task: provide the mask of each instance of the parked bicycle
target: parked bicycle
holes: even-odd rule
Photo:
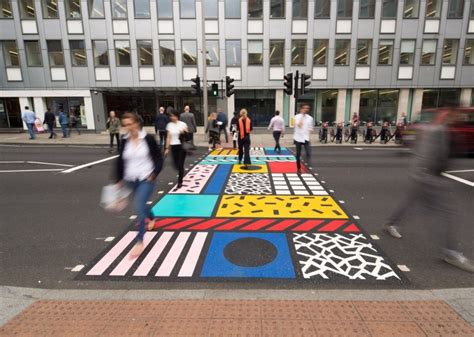
[[[335,142],[337,144],[341,144],[343,139],[343,123],[333,123],[336,124],[336,128],[330,130],[331,140],[331,142]]]

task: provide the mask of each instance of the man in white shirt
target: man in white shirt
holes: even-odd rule
[[[296,148],[296,152],[297,172],[301,174],[301,156],[302,148],[304,145],[306,157],[306,161],[309,162],[311,154],[310,143],[310,133],[313,129],[314,124],[313,119],[309,114],[310,109],[310,105],[304,102],[300,107],[300,113],[295,116],[294,141]]]
[[[269,130],[273,128],[273,136],[275,140],[275,146],[274,151],[278,153],[278,155],[281,151],[281,148],[279,142],[280,138],[283,134],[285,130],[285,128],[284,121],[282,117],[280,117],[280,112],[277,110],[274,117],[272,118],[268,127]]]
[[[36,119],[36,115],[34,111],[30,110],[28,106],[25,106],[24,110],[22,113],[22,119],[26,125],[30,136],[29,140],[30,139],[31,140],[35,139],[34,124]]]

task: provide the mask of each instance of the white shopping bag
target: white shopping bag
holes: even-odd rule
[[[128,200],[132,190],[125,186],[120,186],[117,184],[111,184],[103,187],[101,194],[100,206],[104,208],[106,211],[115,212],[119,212],[126,208],[128,204]]]

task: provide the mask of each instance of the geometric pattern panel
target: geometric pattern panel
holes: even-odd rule
[[[264,148],[258,147],[253,147],[255,148],[250,148],[250,152],[249,150],[250,156],[265,156],[265,152]]]
[[[209,165],[213,165],[217,164],[218,165],[229,164],[231,165],[238,164],[238,157],[236,156],[206,156],[200,163],[200,164]],[[252,164],[265,164],[265,161],[261,160],[254,160],[252,157],[251,160]]]
[[[266,147],[264,148],[266,156],[267,155],[284,155],[282,156],[289,155],[293,155],[287,148],[283,147],[281,149],[279,152],[275,151],[275,149],[271,147]]]
[[[268,174],[260,174],[232,173],[227,183],[224,193],[227,194],[252,194],[261,195],[272,194],[272,190]]]
[[[217,150],[213,150],[210,154],[212,156],[234,156],[238,155],[238,150],[236,149],[215,149]]]
[[[211,176],[215,169],[216,169],[217,165],[196,165],[186,174],[183,180],[182,188],[178,188],[177,185],[168,193],[174,194],[176,193],[189,194],[199,194],[202,190]]]
[[[233,166],[232,172],[235,173],[266,173],[268,172],[267,167],[264,163],[264,165],[257,165],[252,163],[252,164],[247,166],[242,164],[234,165]]]
[[[177,217],[181,216],[188,217],[207,217],[211,216],[215,205],[218,199],[218,195],[195,195],[191,194],[185,195],[169,194],[160,199],[153,207],[151,211],[155,217]]]
[[[297,173],[297,169],[296,162],[294,161],[292,162],[270,162],[268,163],[269,167],[269,171],[272,173]],[[301,165],[301,170],[304,174],[309,172],[307,168],[302,164]]]
[[[302,174],[300,175],[292,173],[287,174],[281,173],[271,173],[272,180],[275,188],[275,193],[278,195],[328,195],[328,194],[312,174]]]

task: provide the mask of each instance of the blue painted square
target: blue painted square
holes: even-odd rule
[[[180,217],[210,217],[212,214],[219,196],[217,195],[186,195],[170,194],[163,197],[152,209],[152,213],[155,217],[159,216]]]
[[[218,165],[216,170],[215,172],[208,183],[204,192],[204,194],[219,194],[223,188],[225,184],[230,171],[232,167],[231,165]]]
[[[274,148],[270,147],[265,147],[265,154],[268,155],[282,155],[280,156],[287,155],[293,155],[287,148],[283,147],[281,149],[280,153],[276,153],[278,152],[274,151]]]
[[[295,274],[294,267],[290,256],[287,239],[285,233],[258,233],[216,232],[213,236],[201,273],[201,277],[247,278],[280,278],[295,279]],[[247,238],[264,240],[269,245],[276,249],[276,255],[273,260],[265,264],[257,266],[246,266],[238,265],[230,261],[225,255],[226,248],[233,246],[235,250],[235,242],[240,239],[247,239]],[[250,252],[246,251],[247,255]]]

